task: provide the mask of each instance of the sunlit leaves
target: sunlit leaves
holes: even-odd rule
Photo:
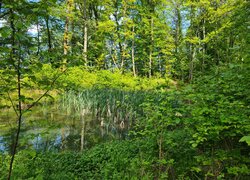
[[[250,147],[250,136],[244,136],[238,141],[241,142],[246,142]]]

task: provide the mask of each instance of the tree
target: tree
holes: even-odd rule
[[[64,56],[63,65],[63,70],[65,70],[65,66],[67,62],[67,56],[70,49],[70,43],[72,36],[72,35],[69,31],[69,25],[71,24],[73,17],[72,11],[73,11],[74,0],[67,0],[66,5],[66,10],[67,8],[66,12],[67,16],[66,14],[65,26],[63,40],[63,53],[65,57]]]

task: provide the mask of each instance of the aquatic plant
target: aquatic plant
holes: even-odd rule
[[[148,94],[154,92],[136,91],[126,91],[114,89],[100,89],[97,88],[93,89],[88,89],[80,91],[68,91],[64,93],[60,101],[60,109],[65,110],[68,114],[83,115],[88,113],[92,114],[93,118],[98,119],[101,126],[107,125],[115,125],[122,129],[124,128],[129,129],[134,122],[136,117],[138,114],[143,115],[143,110],[141,106]]]

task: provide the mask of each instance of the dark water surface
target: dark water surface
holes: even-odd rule
[[[22,120],[22,127],[20,135],[20,141],[18,150],[25,149],[34,149],[38,151],[68,151],[66,150],[75,151],[79,151],[93,146],[100,143],[110,141],[116,139],[124,139],[127,135],[127,127],[121,122],[114,123],[106,117],[97,119],[95,114],[87,113],[83,113],[79,114],[69,113],[55,106],[43,107],[35,107],[32,111],[25,114]],[[13,111],[11,109],[7,110],[0,110],[0,152],[12,153],[12,150],[16,134],[17,118]]]

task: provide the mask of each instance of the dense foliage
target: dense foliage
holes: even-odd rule
[[[249,52],[249,26],[248,22],[249,12],[249,2],[245,0],[235,0],[219,1],[201,0],[197,1],[189,0],[174,0],[170,1],[156,0],[106,0],[102,1],[96,0],[34,0],[1,0],[0,5],[0,38],[1,49],[0,54],[1,58],[0,67],[11,69],[17,66],[17,60],[21,58],[22,69],[22,73],[26,73],[30,64],[49,63],[54,67],[60,67],[84,65],[86,69],[105,69],[118,70],[122,72],[131,72],[135,76],[169,76],[184,80],[191,80],[196,73],[209,71],[210,68],[221,63],[245,61]]]
[[[0,0],[0,111],[12,108],[18,118],[17,132],[12,154],[0,153],[0,180],[11,176],[15,179],[172,179],[250,179],[250,100],[249,21],[250,3],[245,0],[174,0],[170,1],[156,0],[5,0]],[[31,149],[17,151],[21,127],[24,122],[23,115],[43,101],[42,98],[48,98],[50,103],[59,103],[62,110],[75,114],[89,111],[103,123],[128,123],[128,134],[125,140],[117,140],[97,145],[82,152],[37,152]],[[9,132],[14,137],[14,127]],[[103,117],[108,118],[108,122],[103,122]],[[4,124],[4,132],[8,131]]]
[[[231,64],[214,70],[214,75],[204,76],[194,83],[179,90],[174,90],[160,93],[160,95],[150,94],[145,95],[147,98],[142,105],[145,113],[137,119],[135,129],[129,133],[129,140],[111,142],[94,147],[81,153],[76,153],[66,152],[57,154],[49,153],[42,154],[31,151],[23,151],[18,154],[13,176],[25,179],[31,177],[49,179],[75,178],[100,179],[138,179],[143,178],[150,179],[154,178],[163,179],[179,179],[188,178],[192,179],[203,178],[230,179],[246,179],[250,177],[249,145],[249,140],[240,142],[243,136],[247,137],[250,133],[249,118],[250,114],[249,99],[249,84],[250,80],[247,74],[249,71],[249,66]],[[8,157],[2,155],[2,167],[1,171],[6,173],[7,168]]]

